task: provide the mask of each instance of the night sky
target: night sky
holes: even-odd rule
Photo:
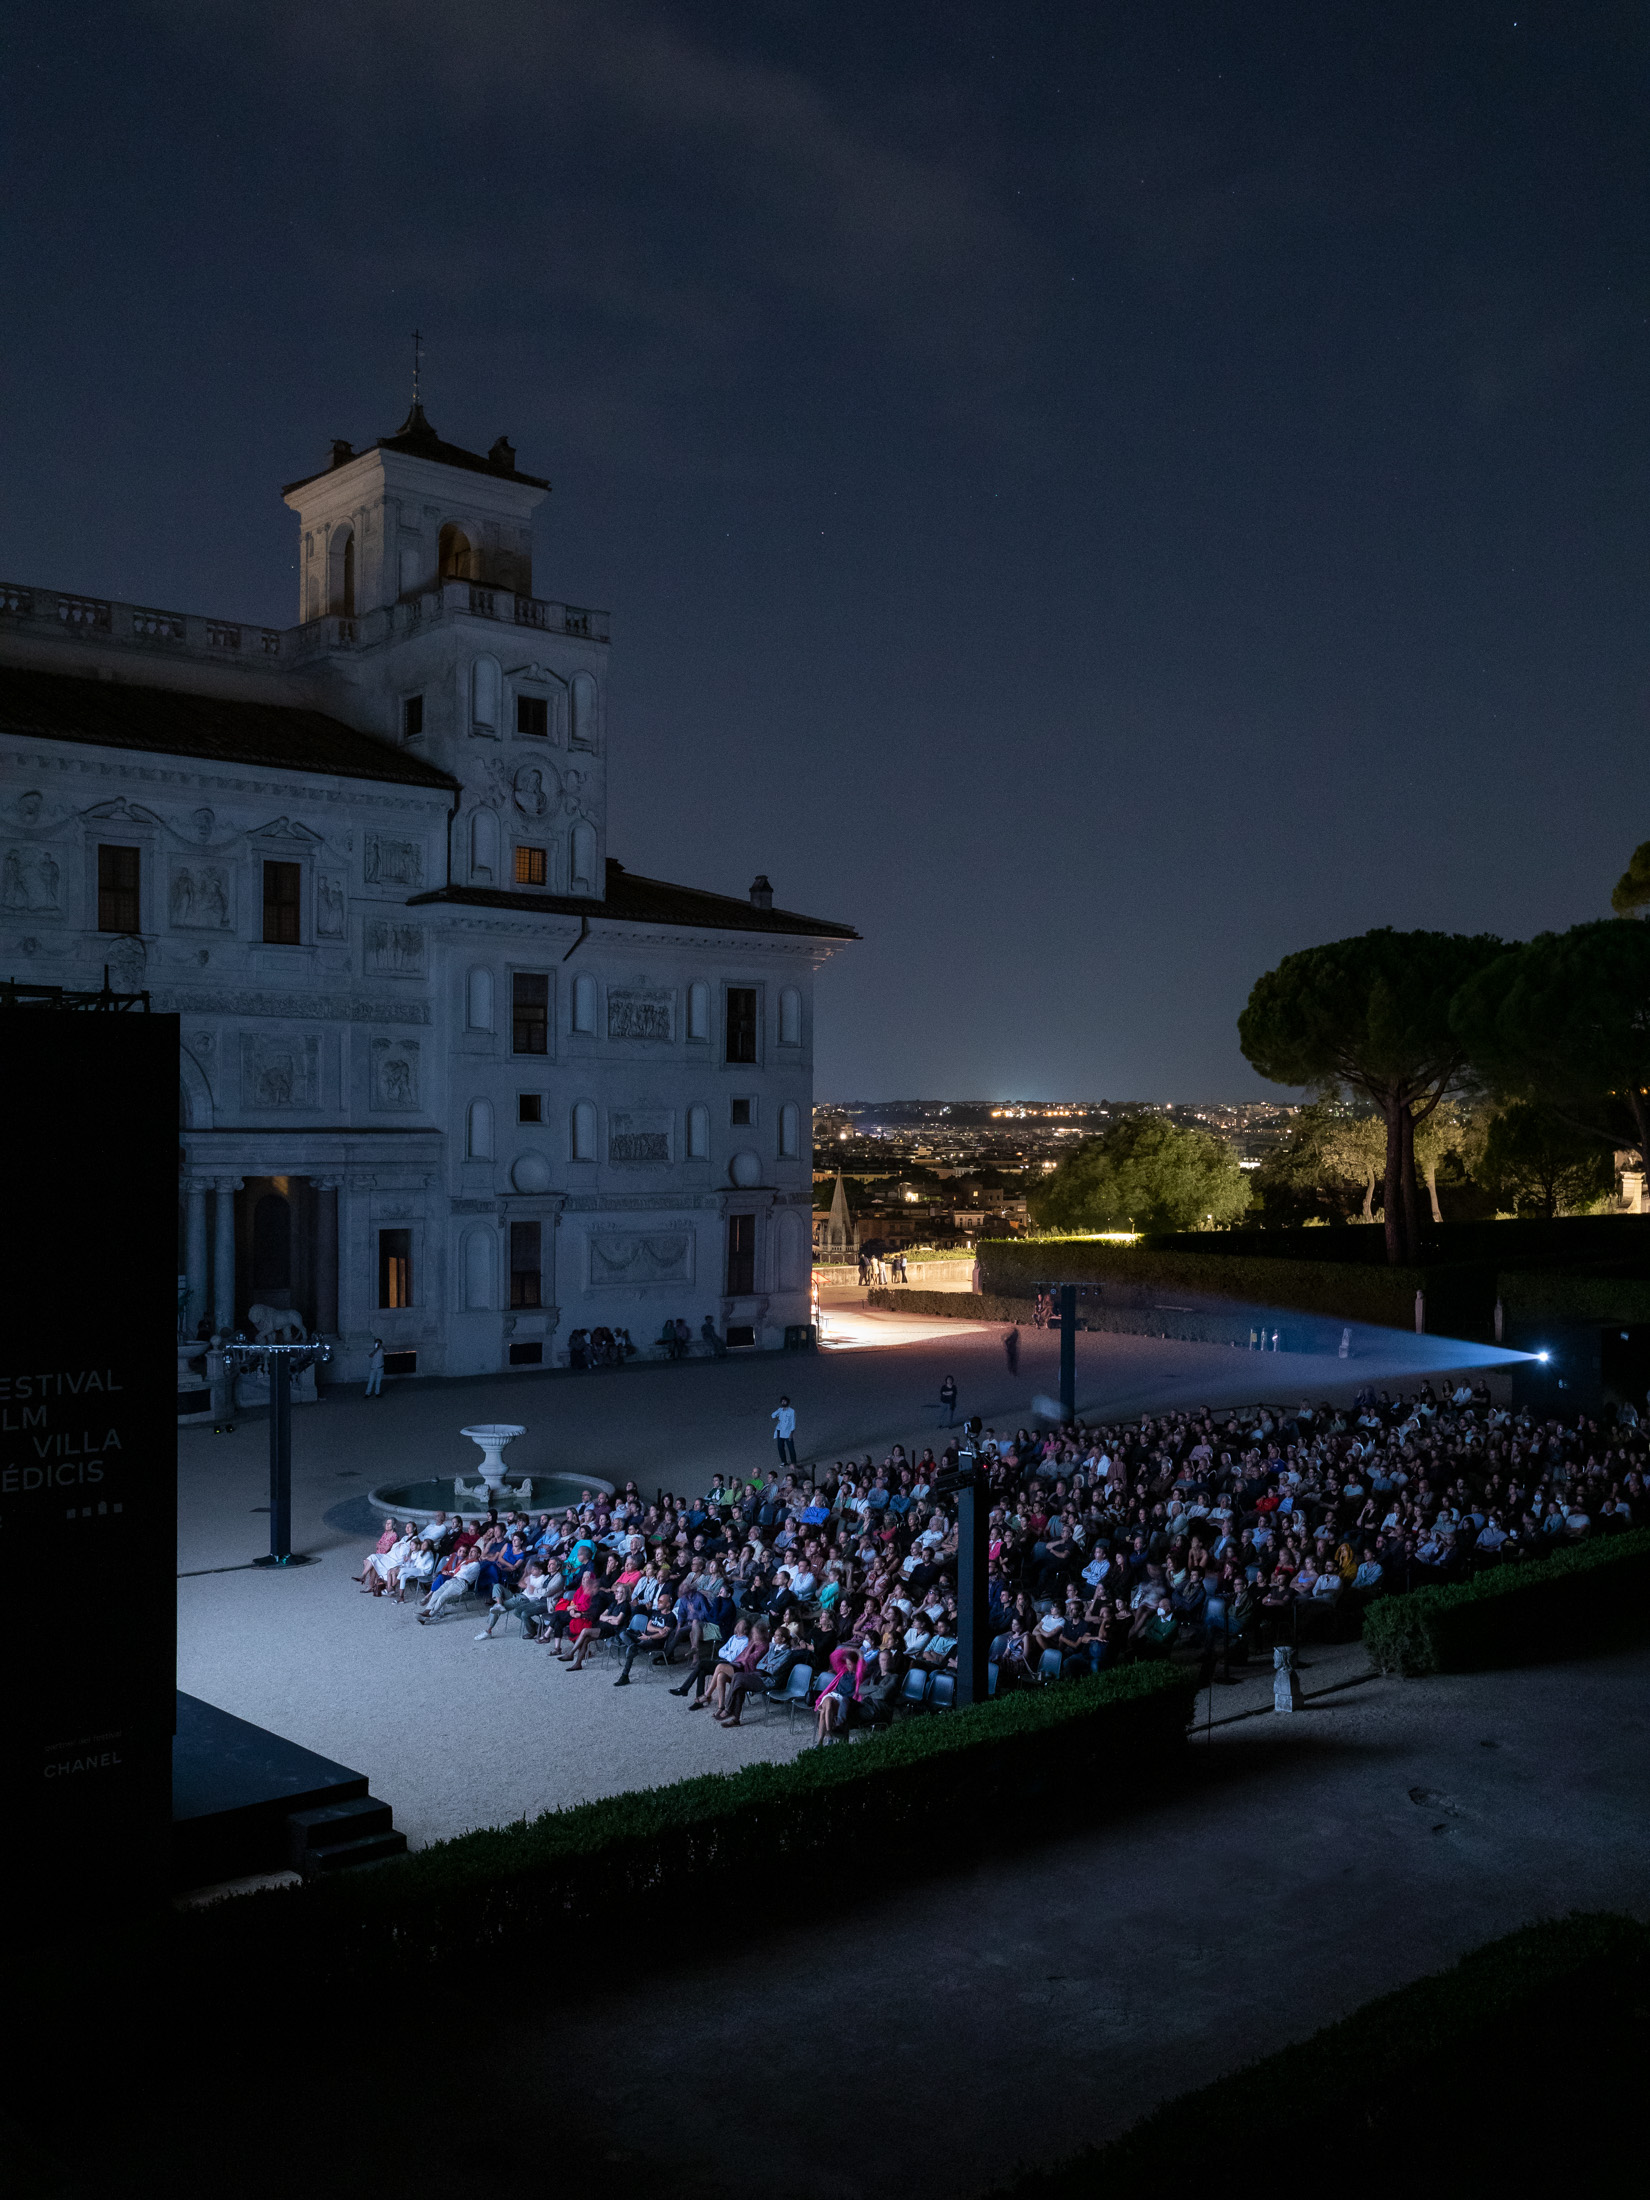
[[[1234,1098],[1267,1092],[1239,1056],[1233,1024],[1253,978],[1290,949],[1382,923],[1524,934],[1595,917],[1650,819],[1647,760],[1646,22],[1638,7],[1037,5],[684,5],[176,1],[14,12],[6,44],[0,575],[183,609],[291,623],[297,529],[277,486],[398,425],[408,402],[412,327],[426,332],[426,409],[444,436],[481,449],[502,431],[554,486],[537,547],[538,592],[615,611],[613,853],[634,869],[739,893],[765,869],[782,904],[857,924],[865,936],[820,981],[819,1096]]]

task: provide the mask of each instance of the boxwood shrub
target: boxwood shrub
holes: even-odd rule
[[[1569,2175],[1621,2168],[1637,2151],[1643,2060],[1650,2036],[1650,1930],[1630,1916],[1596,1912],[1534,1924],[1472,1951],[1452,1968],[1385,1995],[1300,2042],[1157,2109],[1116,2139],[1012,2184],[1002,2200],[1099,2200],[1121,2193],[1257,2190],[1266,2185],[1326,2182],[1334,2194],[1463,2193],[1516,2189],[1492,2180],[1512,2174],[1518,2190],[1545,2191],[1535,2172],[1551,2150]],[[1304,2175],[1281,2176],[1279,2147]],[[1537,2098],[1526,2093],[1533,2068],[1540,2070]]]
[[[1179,1758],[1195,1700],[1196,1674],[1146,1663],[936,1716],[907,1718],[863,1742],[810,1750],[793,1759],[614,1796],[439,1843],[369,1871],[257,1894],[190,1913],[178,1922],[204,1956],[304,1949],[322,1970],[405,1959],[420,1967],[455,1957],[470,1965],[519,1945],[522,1934],[550,1935],[558,1954],[609,1943],[616,1918],[645,1932],[726,1897],[732,1913],[789,1867],[817,1867],[835,1897],[860,1874],[843,1869],[849,1859],[870,1865],[873,1885],[981,1852],[1033,1823],[1040,1832],[1077,1825]]]
[[[1549,1658],[1558,1650],[1603,1647],[1650,1631],[1650,1530],[1641,1529],[1567,1548],[1546,1559],[1501,1566],[1466,1583],[1430,1586],[1375,1601],[1365,1612],[1362,1637],[1378,1670],[1406,1675],[1476,1670]]]

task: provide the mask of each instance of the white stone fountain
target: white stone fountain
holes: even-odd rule
[[[461,1502],[472,1498],[494,1505],[505,1494],[527,1505],[533,1497],[531,1480],[512,1486],[505,1481],[502,1459],[503,1450],[513,1439],[527,1432],[525,1426],[516,1424],[480,1424],[464,1428],[460,1433],[477,1443],[483,1454],[479,1480],[472,1491],[459,1476],[454,1479],[455,1497]]]

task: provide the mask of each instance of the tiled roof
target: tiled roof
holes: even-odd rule
[[[401,427],[394,435],[378,439],[368,447],[401,453],[547,490],[551,487],[548,480],[526,474],[516,467],[514,449],[502,436],[487,455],[480,454],[444,441],[430,424],[416,401]],[[349,462],[349,458],[363,456],[343,445],[333,462],[333,468]],[[288,494],[320,476],[315,474],[285,485],[282,494]]]
[[[642,877],[609,858],[604,900],[469,886],[452,886],[411,897],[413,903],[442,903],[588,918],[760,933],[778,933],[850,940],[860,937],[853,927],[776,908],[760,908],[745,900]]]
[[[53,739],[125,749],[210,758],[232,764],[284,768],[325,775],[452,789],[457,783],[439,768],[316,710],[246,699],[229,699],[168,689],[0,665],[0,735]]]

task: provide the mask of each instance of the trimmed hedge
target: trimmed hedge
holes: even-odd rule
[[[1467,1583],[1431,1586],[1374,1601],[1363,1616],[1363,1639],[1378,1671],[1413,1676],[1445,1671],[1471,1671],[1550,1658],[1555,1647],[1582,1649],[1603,1647],[1650,1632],[1650,1529],[1642,1529],[1558,1551],[1552,1558],[1499,1567]]]
[[[1568,1270],[1510,1270],[1502,1272],[1497,1281],[1508,1319],[1525,1323],[1565,1321],[1599,1326],[1650,1322],[1650,1279],[1640,1276]]]
[[[947,1317],[1008,1323],[1030,1323],[1035,1299],[1029,1294],[1022,1298],[899,1286],[875,1287],[867,1291],[867,1305],[927,1317]]]
[[[1413,1330],[1415,1290],[1425,1291],[1429,1332],[1468,1338],[1487,1338],[1492,1332],[1497,1272],[1489,1262],[1463,1262],[1430,1267],[1386,1268],[1363,1263],[1287,1259],[1217,1251],[1155,1251],[1148,1246],[1108,1244],[1092,1237],[981,1241],[976,1250],[986,1295],[1030,1297],[1038,1281],[1095,1282],[1144,1304],[1152,1292],[1187,1293],[1267,1308],[1285,1308],[1334,1320]],[[1222,1241],[1212,1233],[1203,1241],[1212,1248]]]
[[[1473,1951],[1448,1970],[1385,1995],[1303,2041],[1154,2111],[1118,2138],[1006,2188],[1011,2200],[1083,2200],[1165,2187],[1194,2192],[1207,2181],[1223,2192],[1273,2169],[1272,2182],[1327,2182],[1335,2193],[1389,2192],[1407,2182],[1423,2192],[1482,2191],[1490,2168],[1516,2167],[1521,2189],[1541,2189],[1529,2176],[1535,2158],[1553,2149],[1568,2171],[1625,2166],[1638,2110],[1650,1999],[1650,1930],[1630,1916],[1596,1912],[1532,1925]],[[1276,2154],[1286,2143],[1292,2174],[1281,2179]],[[1527,2095],[1533,2066],[1539,2068],[1539,2100]]]
[[[263,1892],[189,1913],[179,1925],[212,1958],[303,1953],[322,1968],[459,1960],[467,1966],[518,1947],[523,1934],[549,1935],[561,1959],[576,1947],[601,1948],[621,1915],[628,1929],[678,1923],[682,1906],[748,1899],[788,1867],[819,1865],[836,1888],[835,1868],[846,1857],[875,1858],[881,1881],[994,1847],[1034,1820],[1038,1831],[1083,1823],[1138,1777],[1179,1757],[1193,1709],[1197,1675],[1159,1664],[1142,1664],[936,1716],[906,1719],[867,1741],[604,1799],[449,1840],[365,1873]]]

